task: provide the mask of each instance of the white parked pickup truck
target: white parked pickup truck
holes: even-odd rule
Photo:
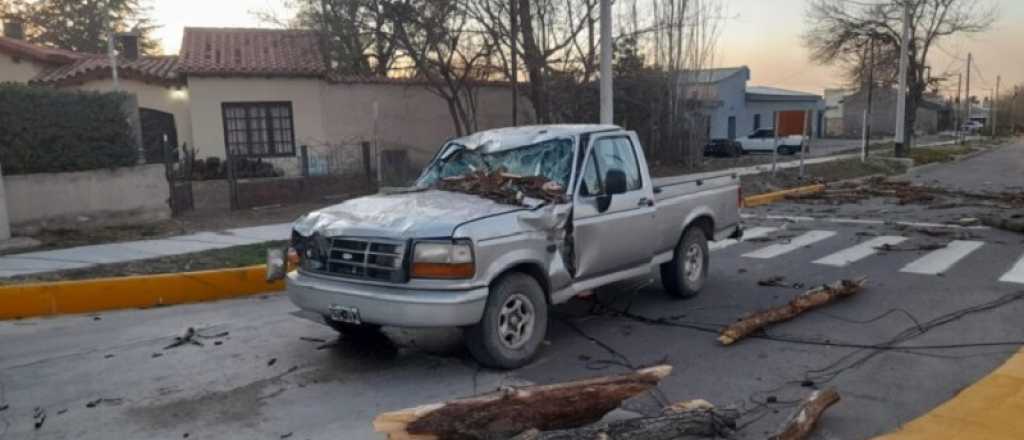
[[[775,132],[773,128],[763,128],[755,131],[744,137],[735,139],[740,144],[744,153],[751,152],[771,152],[776,149],[779,154],[792,155],[800,151],[805,141],[804,135],[789,135],[775,139]]]
[[[530,361],[546,336],[548,308],[598,287],[624,279],[650,275],[658,269],[666,292],[680,298],[695,296],[705,283],[709,265],[708,241],[741,237],[738,176],[728,173],[692,175],[660,179],[651,178],[637,134],[612,125],[550,125],[489,130],[446,142],[425,169],[413,187],[354,199],[307,214],[294,223],[289,259],[298,268],[286,275],[287,293],[302,315],[352,337],[383,326],[426,327],[463,327],[469,351],[482,365],[515,369]],[[546,194],[548,198],[534,198],[527,194]]]

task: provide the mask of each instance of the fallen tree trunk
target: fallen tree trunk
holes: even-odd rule
[[[808,310],[826,305],[838,299],[850,296],[860,291],[866,281],[866,277],[858,280],[841,280],[829,285],[825,285],[805,292],[792,299],[788,304],[756,312],[726,327],[720,334],[718,341],[724,345],[729,345],[771,324],[791,319]]]
[[[729,438],[736,426],[736,421],[739,417],[739,411],[735,409],[718,409],[705,407],[679,412],[670,412],[662,416],[639,418],[596,424],[576,429],[547,431],[531,430],[516,436],[511,440],[593,440],[597,439],[614,440],[677,440],[715,438]]]
[[[672,371],[670,365],[660,365],[629,373],[556,384],[501,389],[488,394],[391,412],[378,415],[373,422],[376,431],[388,434],[390,439],[429,439],[433,438],[454,439],[481,439],[508,438],[531,429],[550,430],[573,428],[596,422],[626,399],[635,396],[652,388]]]
[[[827,408],[841,400],[838,393],[834,388],[830,388],[823,391],[815,391],[803,402],[799,408],[790,418],[784,426],[781,432],[771,437],[770,440],[802,440],[808,437],[818,420]]]

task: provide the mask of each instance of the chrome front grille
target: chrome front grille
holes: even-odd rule
[[[406,246],[405,242],[379,239],[369,239],[349,237],[337,237],[328,240],[329,244],[329,250],[324,257],[321,272],[347,277],[368,279],[391,282],[406,282],[406,272],[404,262],[406,251]]]

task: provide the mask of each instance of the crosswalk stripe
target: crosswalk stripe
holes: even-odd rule
[[[772,258],[792,251],[836,235],[835,231],[816,230],[812,230],[794,238],[788,243],[782,243],[771,245],[743,255],[744,257],[764,259]]]
[[[876,248],[886,245],[896,245],[906,240],[906,237],[896,236],[879,236],[814,261],[815,264],[842,267],[870,256],[878,252]]]
[[[1015,264],[1012,269],[1004,274],[998,281],[1004,282],[1019,283],[1024,284],[1024,257],[1021,257]]]
[[[983,246],[985,242],[977,241],[954,240],[947,244],[946,247],[933,251],[910,263],[901,269],[900,272],[933,275],[943,273],[959,261],[971,253]]]
[[[744,231],[742,241],[757,238],[765,236],[779,229],[778,227],[754,227]],[[718,250],[726,248],[737,243],[741,240],[730,239],[714,242],[709,245],[710,250]]]

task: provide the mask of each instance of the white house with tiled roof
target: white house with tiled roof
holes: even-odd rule
[[[185,27],[179,55],[120,57],[117,63],[120,90],[137,95],[140,108],[163,123],[166,132],[142,137],[153,139],[166,138],[197,148],[199,157],[225,157],[228,146],[235,155],[274,162],[289,174],[298,174],[299,145],[306,145],[315,150],[376,140],[384,149],[404,149],[413,164],[427,161],[441,143],[456,133],[445,102],[419,81],[387,78],[340,78],[332,74],[323,60],[315,32],[302,30]],[[111,62],[109,56],[77,53],[31,44],[8,35],[0,38],[0,81],[26,82],[33,85],[103,91],[113,90]],[[512,124],[511,90],[507,86],[491,85],[479,87],[478,123],[481,129]],[[529,104],[522,102],[520,121],[530,121]]]

